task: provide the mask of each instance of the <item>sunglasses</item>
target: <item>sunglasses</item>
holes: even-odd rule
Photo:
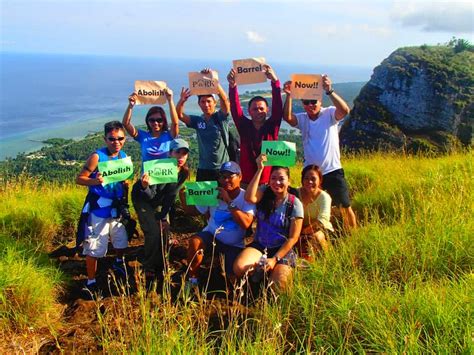
[[[164,121],[164,119],[162,118],[150,118],[147,120],[151,123],[163,123]]]
[[[218,175],[219,179],[223,179],[224,180],[228,179],[232,179],[238,174],[233,173],[231,174],[225,173],[221,173],[219,174]]]
[[[309,104],[315,105],[317,104],[317,100],[302,100],[303,105],[311,105]]]
[[[111,142],[113,142],[117,141],[121,142],[126,138],[124,137],[116,137],[118,138],[112,137],[107,137],[107,140]]]

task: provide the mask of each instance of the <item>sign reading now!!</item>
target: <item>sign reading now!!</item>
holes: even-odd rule
[[[190,94],[195,95],[199,95],[218,94],[218,86],[219,82],[218,77],[218,73],[215,71],[211,71],[210,73],[204,74],[200,72],[192,72],[188,73]]]
[[[245,84],[252,84],[266,82],[267,78],[264,71],[265,58],[260,57],[258,58],[242,59],[233,61],[233,68],[236,73],[236,82],[238,85]]]
[[[292,84],[291,85],[291,97],[294,99],[298,99],[317,100],[321,103],[323,90],[322,85],[322,75],[304,74],[293,74],[291,77]]]
[[[149,175],[149,184],[152,185],[167,183],[175,183],[178,181],[177,160],[174,158],[167,159],[157,159],[143,162],[143,171]]]
[[[185,184],[186,190],[185,189],[186,203],[188,205],[211,206],[217,206],[218,204],[217,195],[218,197],[218,192],[217,188],[218,186],[216,181],[204,181],[200,182],[189,182]]]
[[[111,183],[123,181],[133,177],[133,164],[130,156],[126,158],[101,162],[98,163],[98,170],[101,174],[104,180],[102,184],[104,186]]]
[[[136,103],[140,105],[147,104],[162,104],[166,103],[166,94],[165,90],[167,86],[166,82],[160,81],[140,81],[136,80],[135,83],[135,92],[138,96]]]
[[[281,166],[288,167],[296,165],[296,144],[292,142],[282,141],[263,141],[262,144],[261,153],[267,155],[267,161],[263,164],[266,166]]]

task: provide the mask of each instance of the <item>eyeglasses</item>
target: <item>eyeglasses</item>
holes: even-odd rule
[[[116,137],[118,138],[112,137],[107,137],[107,140],[111,142],[113,142],[117,141],[121,142],[126,138],[124,137]]]
[[[160,117],[161,118],[150,118],[147,120],[151,123],[163,123],[164,121],[164,119]]]
[[[226,173],[221,173],[219,174],[218,175],[219,179],[223,179],[224,180],[228,179],[232,179],[238,174],[234,173],[230,174]]]
[[[307,106],[308,105],[313,104],[311,105],[315,105],[317,104],[317,100],[302,100],[303,105]]]

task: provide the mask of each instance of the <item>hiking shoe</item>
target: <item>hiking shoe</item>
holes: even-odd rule
[[[125,262],[121,260],[119,261],[115,260],[113,263],[112,268],[114,272],[115,275],[119,277],[126,278],[127,274],[126,266]]]
[[[96,282],[87,285],[87,282],[86,282],[81,290],[82,296],[83,299],[88,300],[96,300],[99,292],[99,290]]]

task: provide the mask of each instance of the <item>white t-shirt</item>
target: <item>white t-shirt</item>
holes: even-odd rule
[[[227,203],[219,199],[219,203],[218,206],[195,206],[202,215],[208,211],[210,212],[210,218],[207,226],[202,230],[214,234],[218,227],[224,227],[216,236],[216,239],[227,245],[244,248],[244,238],[246,230],[241,227],[234,219],[231,212],[229,211]],[[244,200],[245,190],[240,189],[240,193],[233,201],[239,210],[252,215],[255,215],[255,205],[247,202]]]
[[[306,112],[295,114],[298,123],[297,126],[301,131],[304,153],[304,166],[312,164],[318,165],[321,169],[323,175],[342,168],[340,161],[340,154],[338,128],[338,122],[335,117],[336,108],[333,106],[325,108],[321,108],[319,117],[314,121],[309,118]]]

